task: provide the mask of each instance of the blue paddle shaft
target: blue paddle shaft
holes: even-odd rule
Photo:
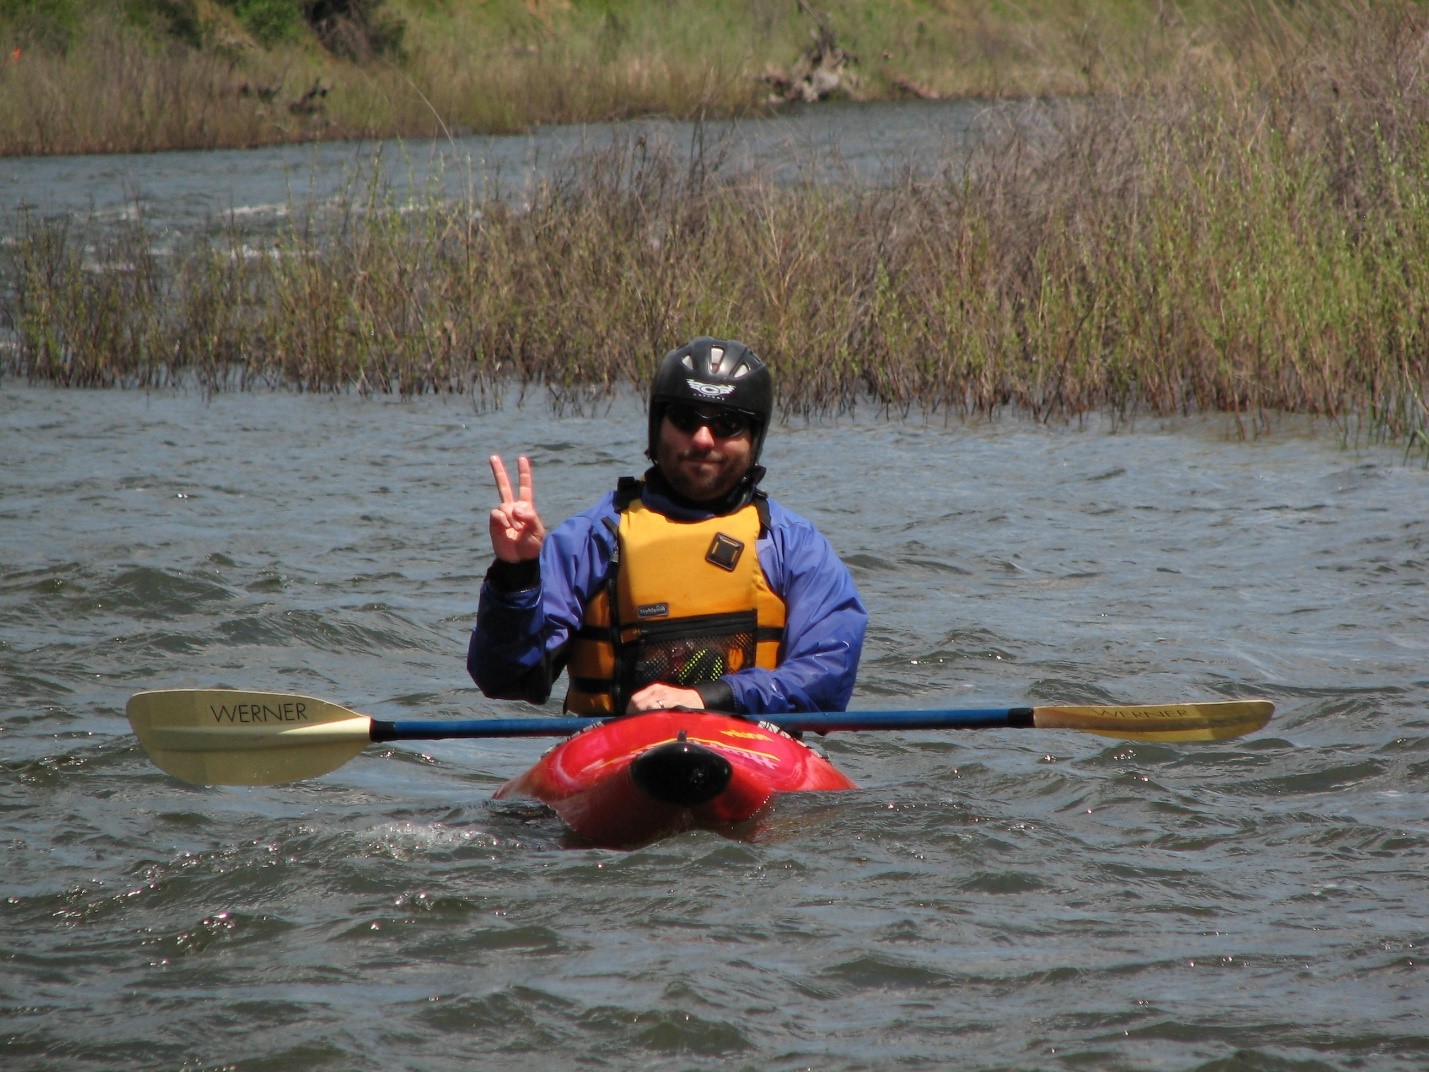
[[[784,730],[823,733],[839,730],[1029,728],[1033,726],[1033,710],[1029,707],[996,709],[943,709],[796,713],[758,716],[755,720],[775,725]],[[603,719],[564,716],[551,718],[386,722],[373,719],[370,738],[375,742],[403,740],[552,736],[569,736]]]

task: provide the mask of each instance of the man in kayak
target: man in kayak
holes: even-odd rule
[[[489,459],[501,501],[490,515],[490,533],[496,560],[487,572],[468,652],[467,668],[484,695],[544,703],[563,668],[570,679],[564,710],[595,717],[681,707],[744,714],[845,709],[851,696],[866,627],[866,613],[847,569],[812,523],[784,508],[757,487],[765,472],[758,462],[772,414],[774,389],[768,368],[741,342],[700,337],[664,356],[651,385],[647,454],[654,463],[640,480],[625,478],[596,505],[547,533],[535,506],[530,461],[519,458],[515,493],[501,457]]]

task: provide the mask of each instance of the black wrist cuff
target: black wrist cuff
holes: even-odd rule
[[[725,681],[720,679],[715,681],[696,684],[692,687],[700,694],[703,707],[707,710],[734,713],[738,711],[732,687]]]
[[[485,576],[486,581],[495,591],[506,593],[521,591],[537,587],[540,582],[539,558],[513,563],[498,559],[489,568]]]

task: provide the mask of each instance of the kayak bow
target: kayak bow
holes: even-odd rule
[[[856,785],[824,757],[774,726],[713,713],[663,711],[593,724],[553,747],[525,773],[507,782],[495,794],[497,798],[530,797],[548,804],[575,833],[592,843],[611,846],[638,844],[688,828],[729,831],[754,819],[777,793],[856,789]]]

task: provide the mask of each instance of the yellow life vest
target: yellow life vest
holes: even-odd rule
[[[570,650],[567,668],[570,685],[563,707],[570,713],[593,716],[621,714],[632,692],[657,681],[689,688],[751,666],[772,669],[780,662],[786,610],[783,600],[771,590],[757,559],[756,542],[768,520],[763,498],[731,514],[700,521],[675,520],[646,507],[635,489],[620,513],[616,551],[606,584],[592,596]]]

